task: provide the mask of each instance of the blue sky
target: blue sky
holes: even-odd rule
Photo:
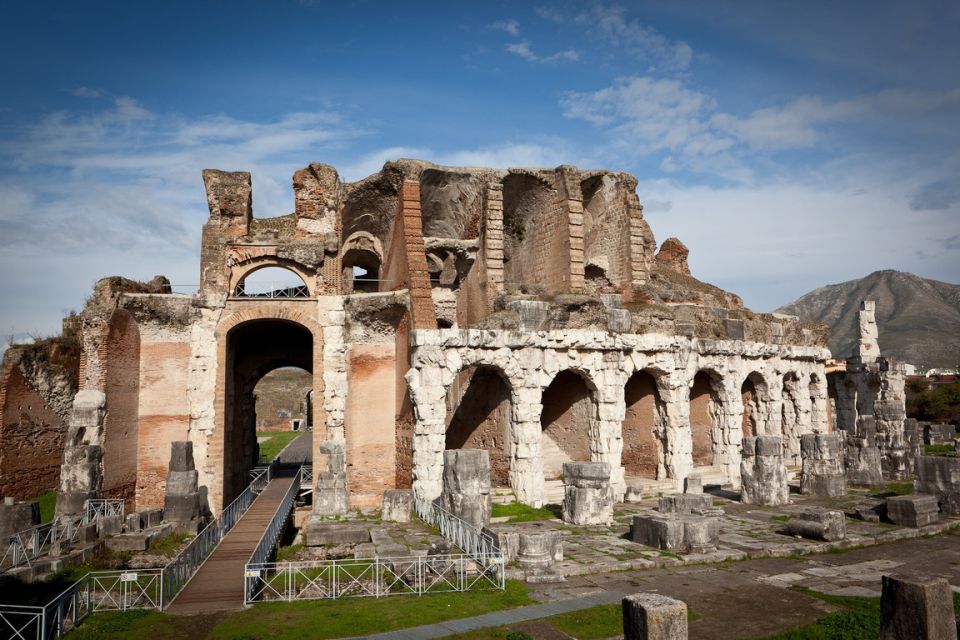
[[[942,2],[411,3],[234,0],[208,3],[4,2],[0,14],[0,237],[0,336],[52,333],[65,309],[79,309],[96,278],[116,274],[145,279],[161,273],[183,286],[198,282],[199,234],[208,214],[199,170],[206,167],[253,172],[255,216],[268,217],[292,212],[291,173],[312,161],[334,164],[348,181],[364,177],[395,157],[418,157],[441,163],[505,167],[571,164],[628,171],[640,179],[638,192],[658,242],[677,235],[690,247],[693,275],[740,294],[756,310],[770,310],[816,287],[891,268],[958,283],[960,277],[960,3]]]

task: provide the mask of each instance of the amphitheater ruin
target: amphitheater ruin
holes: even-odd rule
[[[801,435],[833,430],[836,394],[827,387],[825,329],[787,316],[753,313],[735,296],[691,276],[685,245],[672,237],[657,247],[636,193],[637,179],[625,173],[572,168],[499,170],[440,166],[419,160],[398,160],[359,182],[345,184],[332,166],[313,163],[293,175],[294,213],[277,217],[254,217],[250,173],[203,171],[210,215],[203,227],[199,289],[193,294],[173,293],[162,276],[146,283],[115,277],[100,280],[80,315],[64,320],[64,336],[54,347],[12,348],[4,358],[0,493],[24,499],[59,486],[59,513],[71,513],[92,497],[124,498],[128,511],[162,506],[172,441],[191,441],[206,505],[214,515],[242,490],[256,458],[254,391],[259,380],[278,368],[299,367],[313,378],[309,405],[317,508],[378,508],[385,489],[412,488],[420,498],[440,495],[444,449],[477,448],[489,451],[492,483],[524,504],[542,505],[566,461],[608,461],[616,500],[647,485],[676,490],[693,471],[707,482],[739,486],[743,437],[782,434],[786,464],[799,467]],[[254,274],[281,271],[294,285],[254,291]]]

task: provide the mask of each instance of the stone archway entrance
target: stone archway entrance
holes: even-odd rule
[[[692,442],[692,455],[694,467],[709,467],[713,465],[715,456],[714,433],[719,397],[714,381],[709,373],[705,371],[699,371],[694,378],[690,393],[689,411]]]
[[[626,411],[622,427],[623,446],[622,461],[626,475],[650,479],[657,479],[663,456],[663,447],[658,435],[662,432],[664,407],[660,397],[655,378],[648,371],[638,371],[631,376],[624,388]]]
[[[570,369],[559,373],[543,392],[541,422],[541,452],[545,479],[555,479],[561,476],[563,461],[588,461],[592,460],[591,447],[591,438],[597,429],[598,411],[593,391],[581,375]]]
[[[512,406],[509,387],[502,375],[496,368],[482,365],[462,370],[455,379],[447,395],[447,413],[449,421],[446,430],[445,449],[474,448],[488,450],[490,457],[491,484],[495,487],[508,487],[510,467],[510,429]]]

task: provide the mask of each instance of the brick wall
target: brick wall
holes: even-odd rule
[[[396,456],[396,399],[390,391],[395,388],[396,372],[395,347],[394,343],[354,344],[348,350],[348,389],[345,422],[347,481],[351,507],[379,507],[384,489],[395,488],[396,476],[395,460]]]
[[[129,500],[127,507],[132,509],[137,478],[138,402],[140,366],[140,338],[137,324],[127,311],[119,310],[112,315],[106,339],[102,344],[102,360],[104,368],[104,388],[107,398],[107,413],[104,421],[103,440],[103,480],[102,489],[105,497]]]
[[[622,460],[626,475],[655,479],[657,475],[659,461],[662,454],[656,435],[656,423],[658,398],[656,384],[652,376],[646,373],[638,373],[630,378],[625,388],[626,412],[622,430],[623,443]]]

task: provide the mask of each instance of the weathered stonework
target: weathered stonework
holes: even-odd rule
[[[563,466],[565,493],[563,503],[563,521],[574,524],[608,525],[612,522],[614,498],[610,483],[610,464],[603,462],[566,462]]]
[[[786,471],[783,460],[783,450],[782,441],[779,436],[757,436],[743,439],[743,459],[741,463],[741,501],[745,504],[751,504],[775,506],[789,503],[789,490]]]
[[[846,477],[843,465],[842,434],[833,433],[829,434],[806,434],[802,436],[801,443],[802,458],[801,493],[808,495],[835,497],[846,495]]]

